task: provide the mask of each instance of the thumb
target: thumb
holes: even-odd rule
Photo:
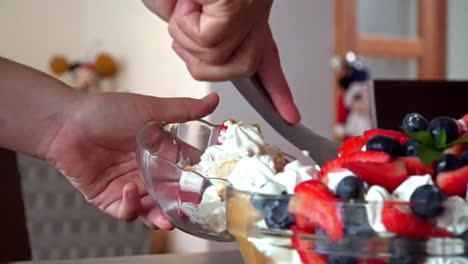
[[[183,98],[156,98],[152,97],[151,105],[149,109],[151,109],[150,114],[150,119],[159,121],[176,122],[178,123],[185,122],[202,118],[212,113],[216,108],[219,103],[219,98],[218,94],[213,92],[201,99]]]

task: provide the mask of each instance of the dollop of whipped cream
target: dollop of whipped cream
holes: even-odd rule
[[[272,158],[267,155],[248,157],[242,158],[228,177],[228,179],[235,189],[251,192],[256,192],[264,194],[270,194],[274,195],[286,192],[293,195],[295,186],[301,182],[312,178],[312,176],[307,172],[314,167],[310,166],[306,166],[297,160],[286,164],[282,172],[276,173],[275,168],[275,164]]]
[[[386,229],[382,222],[382,212],[385,200],[391,200],[391,195],[385,188],[375,185],[370,187],[365,197],[365,199],[369,202],[366,207],[367,215],[369,224],[375,232],[382,233],[387,233]]]
[[[274,180],[276,172],[273,159],[267,155],[260,155],[262,156],[247,157],[243,157],[237,164],[231,173],[228,177],[228,181],[232,184],[235,189],[251,192],[260,192],[266,194],[279,194],[286,190],[286,188]]]
[[[421,186],[426,185],[433,185],[434,183],[430,174],[426,174],[428,175],[419,175],[411,176],[398,186],[393,192],[394,201],[395,200],[409,202],[411,196],[416,189]]]
[[[207,227],[211,231],[218,233],[225,231],[227,227],[226,218],[226,210],[224,202],[221,199],[218,193],[216,186],[212,185],[205,190],[203,194],[201,202],[197,205],[190,203],[185,202],[180,205],[182,211],[189,216],[190,221],[194,222]]]
[[[444,212],[440,216],[436,218],[436,225],[440,227],[446,228],[447,230],[452,232],[456,234],[460,234],[467,230],[468,230],[468,203],[462,198],[458,196],[451,196],[447,198],[444,204],[445,208]]]
[[[219,145],[215,145],[208,147],[200,157],[200,162],[196,165],[196,170],[206,177],[214,178],[218,178],[221,176],[217,174],[217,169],[225,162],[241,160],[241,157],[258,155],[262,153],[265,145],[264,139],[260,132],[258,127],[253,125],[245,125],[241,122],[236,123],[232,121],[226,121],[224,124],[227,128],[218,138]]]

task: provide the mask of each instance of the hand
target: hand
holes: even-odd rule
[[[149,121],[183,122],[201,118],[211,113],[217,106],[219,99],[216,94],[212,94],[200,100],[184,98],[167,99],[131,94],[107,93],[99,94],[85,94],[73,105],[71,113],[67,117],[59,131],[53,138],[45,156],[48,161],[61,171],[78,190],[84,195],[85,199],[106,213],[116,218],[129,221],[139,217],[149,226],[153,228],[170,229],[174,227],[163,217],[162,212],[155,206],[146,192],[140,178],[135,157],[137,132]],[[168,136],[162,138],[161,147],[174,144],[168,144],[173,140]]]
[[[232,0],[228,1],[214,0],[142,0],[147,7],[162,18],[169,22],[169,31],[174,40],[173,49],[186,64],[188,69],[193,77],[198,80],[211,81],[223,81],[241,77],[251,76],[257,72],[274,104],[285,120],[291,123],[299,123],[300,117],[289,87],[281,67],[278,50],[272,35],[268,22],[269,15],[273,0]]]

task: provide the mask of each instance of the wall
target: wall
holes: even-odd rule
[[[28,65],[43,71],[47,70],[47,63],[51,55],[55,53],[62,53],[72,57],[78,56],[81,44],[81,32],[82,10],[80,1],[70,1],[48,0],[39,1],[25,0],[16,0],[14,1],[0,1],[0,56],[6,57]]]
[[[447,27],[448,41],[447,45],[448,49],[447,58],[447,77],[450,79],[461,79],[468,80],[468,54],[467,50],[468,44],[468,33],[465,26],[468,25],[468,17],[466,14],[466,10],[468,10],[468,1],[464,0],[450,0],[448,3],[448,20]]]

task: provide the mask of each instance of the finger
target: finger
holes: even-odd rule
[[[185,61],[175,48],[174,45],[181,49],[202,61],[208,64],[218,65],[226,63],[231,56],[233,52],[237,47],[236,45],[239,45],[239,42],[231,41],[226,41],[221,43],[217,46],[210,48],[203,47],[196,43],[191,39],[187,35],[181,31],[177,24],[172,24],[172,22],[169,26],[169,32],[174,41],[172,47],[181,58]]]
[[[201,99],[183,98],[160,98],[148,97],[148,103],[144,107],[150,111],[150,120],[155,120],[171,122],[184,122],[199,119],[212,113],[216,108],[219,102],[219,96],[215,93],[210,93],[210,94]]]
[[[127,183],[124,187],[122,191],[122,195],[123,199],[118,212],[118,218],[122,220],[131,221],[135,220],[138,217],[142,207],[139,193],[138,188],[136,184],[131,182],[132,183]]]
[[[148,219],[150,223],[164,230],[172,230],[174,227],[165,217],[161,210],[158,208],[152,208],[148,215]]]
[[[246,8],[243,9],[238,3],[223,3],[220,1],[214,1],[215,5],[205,4],[201,5],[192,0],[182,0],[180,4],[176,8],[175,15],[171,18],[171,23],[175,23],[185,35],[198,45],[202,47],[211,48],[217,46],[221,43],[230,42],[235,42],[238,44],[247,34],[251,29],[255,16],[245,14],[249,11],[253,11]]]
[[[152,12],[157,15],[162,19],[166,21],[168,21],[172,14],[174,10],[177,0],[142,0],[143,4]]]
[[[297,107],[294,102],[292,94],[282,69],[278,50],[270,32],[269,40],[269,45],[268,45],[262,61],[258,70],[258,74],[273,103],[283,118],[288,122],[292,124],[298,123],[300,120],[300,114]]]
[[[183,57],[189,71],[194,78],[201,81],[223,81],[241,77],[249,76],[253,75],[256,71],[260,62],[259,57],[261,53],[259,50],[263,48],[262,41],[263,37],[262,32],[254,31],[249,34],[247,38],[232,56],[227,63],[220,65],[213,65],[204,62],[182,49]]]
[[[166,230],[170,230],[174,228],[174,227],[165,217],[161,209],[155,205],[154,201],[147,195],[148,196],[143,197],[142,201],[143,207],[144,209],[142,214],[140,215],[140,219],[149,227],[153,229],[158,229],[160,228]]]

